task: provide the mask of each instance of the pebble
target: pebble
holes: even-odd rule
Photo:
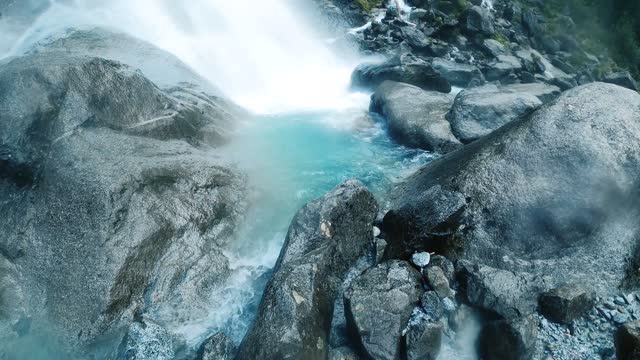
[[[373,236],[376,237],[380,236],[381,232],[381,231],[378,227],[374,226],[373,229]]]
[[[430,262],[431,256],[428,252],[419,252],[421,253],[416,253],[412,255],[411,260],[412,263],[418,267],[422,268],[427,266]]]
[[[454,302],[448,297],[444,297],[446,298],[442,299],[442,303],[445,310],[445,311],[450,312],[451,312],[455,311],[456,307]]]
[[[608,301],[604,303],[604,307],[610,310],[614,310],[616,309],[616,305],[615,303],[611,301]]]
[[[612,319],[615,323],[619,324],[623,324],[629,321],[629,316],[626,314],[621,313],[617,313],[613,315]]]

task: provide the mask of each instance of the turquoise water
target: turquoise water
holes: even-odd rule
[[[390,140],[384,128],[384,123],[363,110],[342,112],[291,114],[274,116],[261,116],[240,129],[234,141],[223,150],[223,156],[235,162],[239,168],[248,173],[251,190],[250,197],[254,205],[248,215],[238,240],[229,247],[228,254],[234,272],[227,287],[212,295],[212,311],[207,318],[198,323],[185,326],[177,330],[196,344],[206,334],[221,330],[239,342],[254,314],[264,285],[269,275],[269,269],[275,263],[291,220],[296,212],[308,201],[324,194],[346,178],[358,178],[373,191],[383,209],[386,203],[386,193],[397,182],[411,173],[434,157],[432,153],[403,147]]]

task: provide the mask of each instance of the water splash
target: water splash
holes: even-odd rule
[[[285,1],[221,0],[194,0],[187,2],[163,0],[115,0],[109,1],[95,0],[51,1],[51,6],[18,41],[8,55],[17,55],[25,51],[36,42],[53,33],[73,26],[96,25],[115,28],[147,41],[176,55],[199,73],[221,89],[237,103],[256,113],[272,113],[349,108],[362,105],[365,95],[350,93],[348,89],[351,71],[357,63],[347,61],[335,54]]]

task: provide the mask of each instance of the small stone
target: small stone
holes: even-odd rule
[[[425,272],[426,278],[428,284],[442,299],[448,297],[453,297],[455,294],[449,286],[449,282],[446,277],[442,269],[436,266],[427,268]]]
[[[619,324],[623,324],[629,321],[629,316],[628,314],[624,314],[617,312],[612,316],[612,319],[615,323]]]
[[[377,264],[381,263],[383,261],[385,252],[388,244],[384,239],[383,239],[378,238],[374,239],[374,247],[376,263]]]
[[[444,306],[438,295],[435,291],[427,291],[422,295],[421,300],[421,304],[424,310],[428,316],[434,320],[440,319],[444,313]]]
[[[431,257],[431,262],[430,260],[429,266],[436,266],[441,268],[449,281],[450,282],[454,280],[455,272],[455,267],[453,263],[445,257],[440,255],[436,255]]]
[[[623,306],[627,304],[626,303],[625,299],[620,296],[618,296],[614,299],[614,303],[617,305]]]
[[[633,293],[631,293],[626,295],[625,294],[625,299],[626,303],[630,305],[634,303],[635,301],[635,297]]]
[[[373,236],[376,237],[380,236],[381,232],[381,230],[376,226],[374,226],[373,229]]]
[[[378,265],[366,271],[355,279],[351,285],[344,293],[344,306],[348,329],[367,358],[384,359],[396,359],[400,357],[402,341],[402,333],[412,316],[413,311],[418,304],[423,293],[420,274],[412,265],[405,261],[391,260]]]
[[[616,309],[616,305],[612,301],[608,301],[604,303],[604,307],[610,310],[614,310]]]
[[[431,258],[431,255],[427,252],[420,252],[412,255],[411,260],[413,264],[420,268],[426,267],[430,262]]]
[[[442,301],[443,306],[445,311],[449,313],[450,313],[456,310],[456,306],[453,300],[452,301],[449,297],[445,297]]]

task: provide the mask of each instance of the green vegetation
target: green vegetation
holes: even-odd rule
[[[544,13],[550,21],[549,27],[552,32],[557,33],[569,30],[565,15],[570,15],[575,22],[578,38],[587,49],[595,53],[607,50],[619,66],[628,69],[638,77],[640,77],[640,0],[546,0],[544,4]],[[611,68],[612,64],[602,64],[600,71],[606,71]]]
[[[374,8],[378,6],[382,3],[382,0],[354,0],[356,3],[366,11],[369,12]]]
[[[502,34],[504,33],[497,32],[491,37],[495,40],[506,46],[509,44],[509,40],[506,35]]]

